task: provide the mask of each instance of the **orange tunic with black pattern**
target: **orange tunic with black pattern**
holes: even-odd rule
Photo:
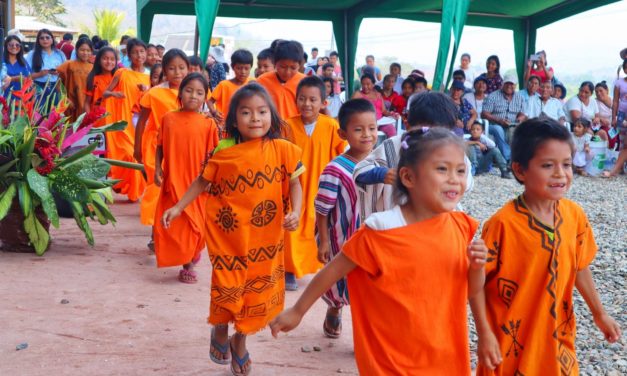
[[[205,228],[207,247],[212,265],[211,296],[209,323],[214,325],[234,322],[236,331],[246,334],[254,333],[264,328],[270,320],[282,311],[284,303],[284,238],[283,219],[289,205],[289,189],[290,181],[297,178],[304,170],[301,161],[301,149],[284,139],[268,140],[258,139],[236,144],[234,139],[221,140],[204,170],[203,176],[211,185],[209,191],[211,196],[207,201],[205,213]]]
[[[589,266],[595,256],[597,249],[591,226],[583,210],[575,203],[566,199],[559,200],[555,205],[554,227],[546,226],[532,215],[521,196],[509,202],[485,223],[482,236],[489,250],[486,268],[485,296],[488,321],[499,343],[503,362],[493,371],[479,364],[475,375],[545,375],[550,376],[579,375],[574,343],[576,328],[573,306],[573,291],[577,272]]]

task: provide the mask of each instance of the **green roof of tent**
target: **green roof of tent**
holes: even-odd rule
[[[149,40],[154,14],[197,15],[200,54],[204,61],[207,55],[215,16],[248,18],[315,20],[332,21],[334,34],[347,82],[352,85],[354,74],[355,55],[360,24],[364,18],[392,18],[441,23],[440,44],[433,83],[434,90],[443,88],[446,66],[450,77],[464,25],[509,29],[513,31],[515,56],[518,72],[521,77],[527,56],[535,51],[536,33],[537,29],[564,18],[617,1],[613,0],[415,0],[336,0],[318,1],[268,0],[137,0],[137,20],[139,36],[144,40]],[[451,43],[454,49],[450,54]],[[285,38],[290,39],[287,32]]]

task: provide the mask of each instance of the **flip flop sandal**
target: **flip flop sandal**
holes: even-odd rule
[[[336,316],[327,313],[324,323],[323,321],[323,331],[325,336],[329,338],[335,339],[339,338],[341,334],[342,328],[341,312]],[[327,323],[332,324],[329,326],[327,326]]]
[[[180,282],[188,284],[194,284],[198,282],[197,279],[197,274],[193,271],[192,271],[185,269],[181,269],[179,273],[179,274],[178,278]]]
[[[231,364],[231,371],[233,376],[245,376],[249,375],[252,369],[252,363],[250,364],[245,372],[240,372],[236,371],[232,361],[236,362],[240,369],[249,361],[250,355],[248,351],[246,353],[241,359],[232,348],[232,344],[233,343],[229,342],[232,357]]]
[[[214,356],[213,352],[210,352],[210,359],[215,363],[223,365],[229,364],[230,360],[230,342],[225,343],[221,345],[215,338],[215,326],[211,330],[211,340],[210,344],[213,349],[218,351],[222,356],[222,360]]]

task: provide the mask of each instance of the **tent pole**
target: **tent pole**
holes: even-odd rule
[[[193,50],[193,54],[194,56],[198,56],[199,38],[199,33],[198,22],[195,23],[194,41]]]

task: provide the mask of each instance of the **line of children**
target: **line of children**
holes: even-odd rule
[[[301,80],[297,87],[295,102],[299,115],[287,119],[287,124],[285,128],[286,138],[302,149],[302,162],[306,169],[305,173],[301,175],[301,182],[303,189],[303,209],[300,215],[300,224],[297,230],[286,234],[286,250],[285,254],[286,272],[286,289],[291,291],[299,289],[295,279],[307,274],[314,273],[322,267],[316,256],[317,252],[315,237],[315,214],[314,201],[318,187],[318,178],[327,164],[336,157],[344,152],[347,142],[341,138],[338,132],[339,127],[336,120],[326,115],[320,113],[326,103],[326,92],[324,84],[318,76],[307,76]]]

